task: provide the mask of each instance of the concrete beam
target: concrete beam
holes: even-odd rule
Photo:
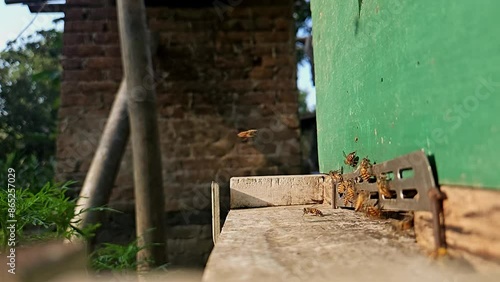
[[[272,206],[300,205],[309,204],[327,203],[331,204],[331,195],[332,183],[330,178],[323,174],[316,175],[297,175],[275,176],[234,177],[230,181],[230,203],[231,209],[238,208],[250,208]]]

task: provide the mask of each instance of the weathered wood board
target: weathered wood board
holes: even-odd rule
[[[500,268],[500,193],[496,191],[443,186],[441,189],[447,195],[447,199],[443,203],[446,231],[446,238],[450,254],[457,256],[462,256],[468,260],[479,270],[489,271],[491,269]],[[434,245],[431,220],[432,218],[431,214],[427,212],[417,212],[415,219],[415,229],[417,237],[417,241],[426,249],[432,249]]]

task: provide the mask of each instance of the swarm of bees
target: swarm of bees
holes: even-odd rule
[[[247,130],[242,132],[240,132],[236,135],[244,142],[251,138],[255,137],[257,133],[257,130],[255,129],[249,129],[251,130]]]
[[[383,196],[384,199],[389,199],[393,198],[390,188],[390,180],[384,172],[379,175],[375,175],[373,165],[368,157],[363,158],[359,163],[359,158],[356,153],[356,150],[348,154],[344,152],[343,153],[345,164],[351,167],[355,167],[359,165],[359,175],[352,179],[343,179],[342,169],[330,171],[329,174],[336,186],[338,195],[343,201],[344,206],[352,206],[356,212],[363,212],[368,216],[374,218],[381,218],[383,213],[378,201],[374,202],[370,200],[370,192],[366,191],[358,191],[356,188],[356,183],[366,182],[369,183],[374,183],[376,182],[379,194]]]
[[[312,207],[305,207],[307,208],[303,208],[303,215],[309,214],[314,216],[318,216],[322,217],[323,215],[323,214],[319,209]]]

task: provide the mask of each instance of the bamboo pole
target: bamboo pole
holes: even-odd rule
[[[166,239],[164,233],[164,205],[161,156],[159,144],[159,137],[157,121],[155,94],[151,80],[145,79],[153,73],[149,37],[147,32],[146,23],[145,5],[143,0],[118,0],[117,5],[121,44],[123,67],[128,89],[128,105],[134,166],[134,181],[136,212],[136,222],[138,245],[141,249],[137,255],[138,271],[145,271],[150,269],[155,265],[160,265],[166,263]]]
[[[122,81],[114,102],[97,149],[87,174],[76,205],[75,214],[73,221],[78,229],[82,230],[89,226],[98,222],[99,213],[88,209],[104,206],[108,203],[112,188],[118,172],[122,157],[126,147],[129,135],[126,82]],[[76,234],[71,240],[77,239]]]
[[[220,224],[220,190],[218,182],[212,181],[211,188],[212,213],[212,234],[214,245],[216,244],[221,231]]]

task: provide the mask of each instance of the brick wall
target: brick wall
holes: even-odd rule
[[[301,165],[296,75],[295,44],[291,0],[245,1],[235,7],[210,6],[203,8],[147,7],[148,19],[155,48],[153,54],[154,76],[144,78],[153,81],[157,95],[165,196],[170,261],[179,264],[204,264],[212,247],[211,233],[210,182],[215,179],[222,185],[223,209],[228,207],[228,180],[233,176],[288,174],[299,174]],[[67,0],[68,4],[85,3],[87,8],[68,8],[66,12],[63,58],[64,68],[59,116],[59,134],[57,146],[57,176],[59,180],[84,180],[122,76],[116,9],[106,1]],[[127,242],[134,238],[133,188],[131,151],[128,147],[112,194],[111,205],[125,212],[121,214],[108,214],[104,221],[106,225],[98,234],[97,241]],[[258,128],[260,133],[255,140],[244,143],[237,139],[238,130]]]

